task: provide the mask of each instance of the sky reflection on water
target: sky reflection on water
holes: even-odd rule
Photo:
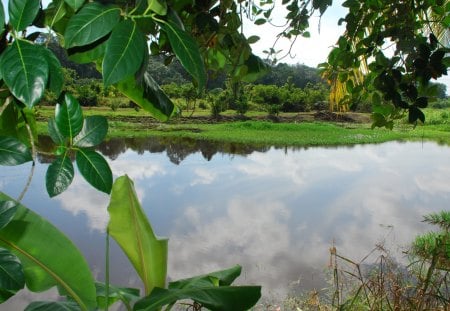
[[[395,251],[411,242],[412,237],[431,228],[420,222],[424,214],[448,208],[450,196],[450,148],[430,143],[394,143],[334,148],[284,149],[268,149],[242,152],[238,155],[216,152],[195,151],[168,156],[168,149],[160,148],[156,154],[143,150],[134,151],[122,146],[119,151],[111,155],[110,165],[116,177],[126,173],[134,180],[138,195],[158,235],[169,237],[169,279],[177,279],[241,264],[244,270],[239,283],[263,285],[264,295],[282,297],[287,293],[325,287],[324,276],[329,260],[329,248],[333,242],[341,253],[358,261],[368,254],[375,244],[386,239],[388,247]],[[45,193],[44,177],[47,164],[39,164],[31,187],[25,198],[24,204],[41,214],[65,232],[80,247],[98,278],[103,279],[104,232],[108,219],[106,209],[109,197],[94,190],[77,174],[69,190],[51,200]],[[126,286],[139,286],[139,281],[123,254],[113,244],[112,271],[112,282]],[[26,181],[28,166],[2,168],[0,190],[14,197],[18,194]]]

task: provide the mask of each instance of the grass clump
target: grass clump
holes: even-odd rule
[[[375,261],[370,264],[366,264],[367,256],[360,262],[355,262],[338,253],[335,247],[330,248],[331,262],[334,278],[334,290],[331,307],[341,310],[393,310],[397,311],[408,310],[449,310],[450,302],[449,274],[450,268],[450,212],[444,211],[437,214],[431,214],[424,217],[424,221],[438,226],[439,230],[418,236],[407,253],[409,264],[405,266],[398,263],[381,244],[375,247],[371,254],[377,253],[378,255]]]

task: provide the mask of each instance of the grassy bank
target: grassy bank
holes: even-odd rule
[[[429,140],[444,144],[450,144],[450,119],[444,110],[428,110],[427,114],[429,122],[425,125],[414,127],[399,121],[394,130],[378,129],[371,129],[370,119],[368,115],[352,115],[353,120],[358,118],[358,122],[337,122],[315,121],[312,113],[298,114],[284,114],[279,116],[279,122],[268,121],[265,113],[249,113],[246,120],[236,120],[234,112],[223,113],[223,119],[218,121],[208,118],[207,113],[200,111],[189,118],[182,118],[174,119],[167,123],[158,122],[152,118],[144,111],[136,111],[132,109],[122,109],[115,111],[108,109],[84,109],[84,115],[103,115],[109,119],[109,137],[146,137],[153,136],[176,137],[184,137],[201,140],[208,140],[261,145],[292,146],[343,145],[354,144],[377,143],[395,140],[405,141],[410,140],[416,141]],[[44,120],[54,114],[52,108],[44,108],[39,111],[40,120]],[[39,122],[39,131],[44,134],[46,130],[46,122]]]

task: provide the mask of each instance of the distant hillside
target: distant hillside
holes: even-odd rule
[[[61,64],[64,68],[69,68],[75,70],[79,78],[84,79],[84,78],[101,79],[102,77],[95,67],[94,63],[88,64],[81,64],[71,61],[68,56],[65,49],[60,46],[59,43],[52,39],[48,46],[54,53],[59,60]]]
[[[269,72],[263,77],[254,82],[254,84],[274,85],[281,86],[290,83],[299,88],[303,88],[309,83],[315,84],[320,83],[325,83],[320,77],[316,68],[309,67],[305,65],[292,65],[280,63],[271,67]],[[180,84],[189,83],[191,78],[181,65],[177,59],[172,59],[168,65],[165,65],[166,58],[162,56],[150,56],[148,70],[155,80],[161,85],[173,83]],[[79,64],[70,60],[64,49],[54,39],[49,43],[49,47],[55,54],[60,61],[63,67],[75,70],[79,78],[86,78],[101,79],[101,75],[96,69],[94,64]],[[221,88],[225,88],[226,75],[223,73],[211,73],[209,76],[208,89]]]
[[[255,82],[255,84],[275,85],[280,86],[284,85],[289,82],[299,88],[303,88],[309,83],[313,84],[322,83],[326,82],[319,76],[318,69],[299,64],[294,65],[290,65],[285,63],[280,63],[275,66],[272,66],[270,72],[266,75]]]

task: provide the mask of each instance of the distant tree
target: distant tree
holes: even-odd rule
[[[186,110],[191,112],[191,117],[194,112],[195,112],[197,100],[198,99],[200,95],[192,84],[193,83],[188,83],[181,85],[178,87],[178,91],[183,99],[185,100],[185,108]]]
[[[436,88],[436,98],[441,99],[443,99],[447,97],[447,86],[445,84],[441,83],[433,83],[433,84]]]
[[[164,59],[160,54],[155,56],[150,56],[147,67],[149,72],[158,84],[163,85],[174,83],[179,85],[187,83],[191,81],[191,79],[183,68],[176,59],[171,61],[170,64],[164,64]]]
[[[79,78],[98,79],[103,78],[96,68],[94,63],[79,63],[74,60],[70,59],[67,53],[67,50],[62,47],[55,36],[49,35],[45,35],[45,37],[41,37],[37,42],[45,42],[49,49],[53,52],[60,62],[62,67],[74,70]]]
[[[269,71],[266,75],[259,79],[255,81],[255,84],[264,84],[268,85],[270,84],[274,85],[281,86],[285,85],[290,78],[290,83],[299,88],[303,88],[309,83],[315,84],[318,83],[325,83],[325,81],[321,78],[318,70],[314,68],[299,64],[295,65],[291,65],[284,63],[280,63],[274,66],[271,66]]]

